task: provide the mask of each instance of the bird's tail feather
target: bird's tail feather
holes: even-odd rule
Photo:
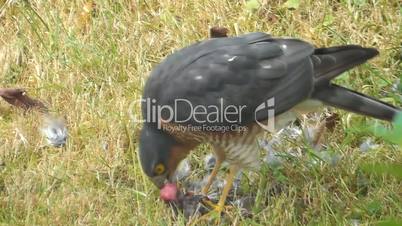
[[[365,62],[378,54],[377,50],[373,48],[364,48],[360,46],[356,45],[347,45],[345,46],[339,46],[327,48],[319,48],[315,49],[313,56],[311,58],[314,64],[315,82],[316,85],[325,84],[329,84],[330,80],[331,80],[342,73],[352,68]]]
[[[329,85],[320,87],[313,92],[312,99],[317,99],[323,102],[328,105],[336,107],[349,111],[383,120],[392,121],[395,117],[401,110],[391,105],[381,101],[365,95],[334,84],[327,84]]]

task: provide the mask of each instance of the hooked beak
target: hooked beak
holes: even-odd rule
[[[159,188],[160,190],[167,182],[168,184],[169,180],[167,174],[162,174],[164,175],[155,176],[151,178],[151,180],[155,186]]]

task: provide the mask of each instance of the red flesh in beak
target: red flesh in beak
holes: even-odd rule
[[[177,197],[178,191],[177,185],[174,183],[167,183],[161,188],[160,193],[160,198],[165,201],[169,202],[170,201],[177,201]]]

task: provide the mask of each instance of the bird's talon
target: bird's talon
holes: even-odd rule
[[[217,204],[216,204],[210,200],[209,201],[208,197],[204,197],[201,201],[202,204],[209,209],[215,209],[217,208]]]
[[[216,212],[220,213],[225,212],[225,214],[228,210],[232,209],[232,206],[228,205],[223,207],[216,204],[210,200],[206,197],[202,199],[201,198],[201,203],[206,207],[212,211],[209,212]]]

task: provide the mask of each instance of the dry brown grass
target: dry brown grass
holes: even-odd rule
[[[82,1],[6,1],[7,5],[0,6],[0,87],[24,87],[33,96],[45,101],[54,114],[65,118],[70,133],[66,147],[60,149],[42,146],[46,143],[38,131],[41,124],[40,115],[35,113],[25,114],[0,100],[0,222],[11,225],[104,225],[117,224],[160,225],[183,224],[183,218],[174,219],[170,209],[158,200],[158,193],[141,171],[137,156],[136,132],[140,126],[131,123],[128,111],[131,102],[140,98],[143,85],[152,67],[168,54],[195,41],[207,38],[209,27],[218,25],[228,27],[231,35],[254,31],[262,31],[279,36],[295,36],[312,42],[319,46],[325,46],[351,43],[379,48],[381,54],[376,59],[338,79],[339,83],[351,87],[401,106],[401,102],[391,90],[391,85],[402,72],[400,64],[401,32],[401,5],[395,1],[303,1],[297,10],[289,10],[283,7],[283,1],[262,1],[261,7],[253,13],[246,9],[244,1],[177,0],[141,1],[94,1],[96,5]],[[395,147],[378,140],[380,145],[375,151],[362,155],[357,148],[365,134],[353,129],[362,122],[373,122],[357,115],[341,112],[342,124],[331,137],[329,148],[342,156],[342,163],[334,167],[323,164],[311,168],[304,159],[286,163],[283,170],[288,191],[272,198],[263,192],[267,204],[251,219],[244,219],[237,213],[231,221],[246,224],[294,225],[298,224],[347,225],[357,218],[364,226],[389,217],[402,217],[401,182],[389,177],[376,178],[359,172],[359,163],[385,161],[402,162],[401,154]],[[257,189],[265,189],[275,183],[276,178],[266,171],[269,181]],[[365,206],[377,201],[381,208],[373,212]],[[193,153],[192,159],[197,159],[201,152]],[[257,192],[256,188],[250,187],[250,192]]]

